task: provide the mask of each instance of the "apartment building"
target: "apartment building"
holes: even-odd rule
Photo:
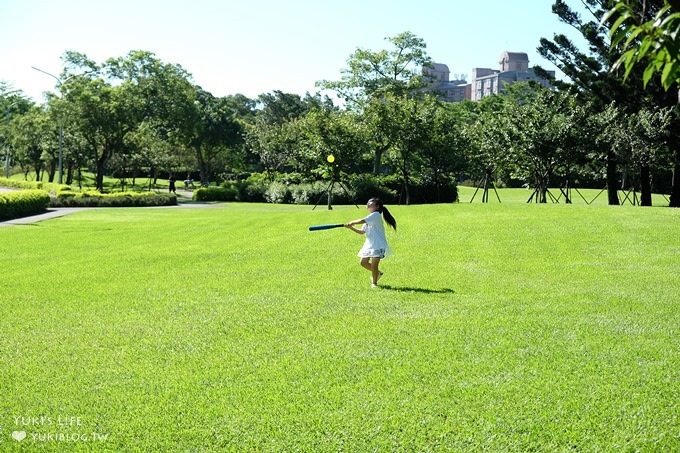
[[[448,102],[460,102],[466,99],[470,99],[470,94],[471,85],[463,78],[457,75],[458,79],[450,80],[450,72],[447,65],[438,63],[434,63],[431,68],[423,68],[422,72],[430,82],[429,89],[438,94],[440,100]]]
[[[550,81],[537,75],[532,68],[529,68],[529,60],[526,53],[505,51],[501,56],[499,63],[500,70],[495,70],[488,68],[473,68],[472,72],[471,93],[471,100],[478,101],[487,96],[494,94],[498,94],[505,84],[527,81],[535,81],[546,87],[550,87]],[[547,71],[554,77],[555,71]]]
[[[439,63],[433,64],[431,68],[423,68],[422,72],[430,81],[429,89],[437,93],[441,100],[449,102],[459,102],[467,99],[478,101],[487,96],[499,93],[504,84],[533,80],[545,87],[551,87],[549,80],[539,76],[529,66],[529,60],[526,53],[504,51],[499,61],[499,70],[488,68],[472,68],[472,82],[468,83],[464,78],[459,76],[455,80],[450,80],[450,72],[447,65]],[[554,77],[555,71],[547,71]]]

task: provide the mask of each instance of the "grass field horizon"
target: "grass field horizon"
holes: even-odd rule
[[[495,191],[489,187],[488,199],[490,204],[501,202],[527,202],[532,195],[533,189],[521,188],[499,188]],[[607,205],[607,194],[605,189],[577,188],[571,188],[569,195],[572,199],[572,203],[578,205]],[[483,190],[467,185],[458,185],[459,197],[459,202],[481,202]],[[621,205],[640,205],[640,192],[633,192],[629,190],[618,190],[618,197]],[[148,176],[140,176],[135,178],[135,185],[131,184],[130,177],[126,185],[126,190],[147,191],[151,181]],[[549,191],[548,204],[565,203],[565,198],[559,187],[550,187]],[[669,207],[669,194],[652,193],[652,206]],[[104,185],[107,191],[119,191],[121,187],[120,180],[110,177],[104,176]],[[83,190],[94,190],[94,174],[87,172],[83,172]],[[152,190],[163,192],[168,190],[169,183],[167,179],[159,178],[156,184],[152,185]],[[24,180],[24,174],[13,174],[10,179]],[[27,182],[36,180],[34,173],[29,173],[26,178]],[[78,191],[78,183],[75,179],[71,187]],[[46,173],[42,178],[43,183],[49,181]],[[182,190],[183,184],[178,181],[177,188]],[[557,199],[557,203],[553,199]]]
[[[680,210],[600,205],[526,204],[527,191],[504,189],[500,202],[390,207],[400,230],[387,236],[396,253],[383,263],[382,288],[373,289],[356,256],[363,238],[343,229],[308,233],[308,225],[341,222],[365,216],[365,210],[349,206],[311,210],[310,206],[229,203],[203,209],[144,208],[96,209],[30,225],[0,228],[2,251],[0,343],[0,451],[92,451],[500,451],[664,451],[680,449],[680,315]]]

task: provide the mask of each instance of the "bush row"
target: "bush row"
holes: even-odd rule
[[[95,191],[76,192],[68,191],[61,191],[51,200],[51,206],[56,207],[136,207],[159,206],[169,206],[177,204],[177,197],[173,194],[160,194],[153,192],[126,192],[105,194]]]
[[[378,197],[388,204],[405,203],[405,195],[402,191],[402,184],[400,178],[393,176],[347,175],[342,181],[332,184],[328,181],[303,182],[301,175],[280,175],[273,181],[268,180],[263,174],[254,174],[246,179],[236,182],[226,182],[222,186],[197,189],[194,193],[194,201],[236,201],[304,204],[327,204],[328,188],[332,188],[332,204],[364,204],[370,197]],[[448,178],[437,184],[425,181],[414,180],[410,187],[410,204],[454,202],[458,200],[457,187],[454,178]]]
[[[66,190],[71,190],[70,186],[64,184],[60,185],[55,183],[48,183],[40,181],[27,181],[4,178],[0,178],[0,187],[8,187],[22,189],[44,190],[48,192],[55,193]]]
[[[50,197],[48,193],[42,190],[36,190],[25,190],[0,193],[0,220],[7,220],[37,214],[45,211],[50,201]]]

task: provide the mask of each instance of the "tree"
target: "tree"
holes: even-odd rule
[[[22,91],[13,89],[11,85],[3,81],[0,81],[0,146],[2,146],[3,151],[2,155],[3,159],[1,162],[3,170],[3,175],[9,172],[12,161],[12,140],[16,135],[12,133],[12,121],[24,114],[33,108],[34,103],[27,98]]]
[[[79,129],[84,137],[90,158],[95,163],[95,185],[98,190],[103,190],[103,180],[107,167],[107,163],[116,151],[122,150],[125,145],[125,135],[135,127],[134,117],[128,105],[129,98],[126,94],[126,85],[112,86],[101,79],[82,79],[69,81],[65,89],[64,98],[73,105],[74,116],[67,125]]]
[[[349,111],[341,111],[330,108],[316,108],[299,121],[302,141],[299,150],[298,162],[306,165],[298,170],[305,173],[314,172],[328,177],[327,173],[329,169],[326,159],[330,155],[334,156],[335,162],[331,167],[334,172],[333,177],[337,179],[340,172],[353,173],[360,173],[366,171],[365,156],[370,153],[370,144],[366,136],[366,129],[357,114]]]
[[[26,172],[30,166],[34,171],[37,181],[41,181],[45,163],[44,160],[44,154],[50,144],[55,142],[46,140],[53,128],[48,116],[48,112],[42,108],[34,105],[28,112],[15,119],[11,124],[13,137],[12,146],[16,154],[17,160],[25,165]]]
[[[640,206],[652,206],[651,172],[655,169],[663,168],[668,160],[666,143],[667,137],[667,127],[672,111],[668,109],[655,110],[643,109],[634,114],[628,115],[613,103],[595,118],[595,122],[599,125],[598,140],[606,142],[608,147],[615,152],[620,165],[623,170],[622,185],[625,190],[641,191]]]
[[[324,124],[336,118],[331,113],[337,111],[328,99],[323,100],[318,96],[313,97],[308,94],[303,98],[296,94],[284,93],[279,91],[262,95],[257,98],[262,107],[256,111],[254,124],[248,126],[246,140],[248,149],[259,157],[267,172],[271,175],[287,170],[310,171],[318,166],[318,156],[322,148],[327,148],[336,137],[319,137],[318,132],[327,126]]]
[[[560,173],[564,177],[577,158],[578,148],[571,132],[577,126],[573,98],[564,92],[557,92],[521,83],[506,87],[509,118],[512,125],[512,156],[516,175],[520,176],[529,186],[533,187],[537,202],[546,203],[549,185],[552,177]]]
[[[463,129],[469,114],[470,103],[438,103],[431,121],[430,137],[422,152],[423,164],[419,172],[425,186],[434,187],[435,192],[429,200],[436,203],[452,200],[441,190],[447,190],[456,180],[456,172],[464,167],[464,157],[465,141],[463,137]]]
[[[497,95],[484,98],[480,103],[475,105],[472,117],[463,129],[463,136],[465,140],[465,147],[469,169],[474,177],[481,177],[483,189],[482,202],[488,202],[488,189],[493,185],[499,171],[507,170],[510,160],[510,150],[512,145],[511,132],[511,125],[506,109],[504,97]]]
[[[385,113],[386,111],[384,126],[390,139],[390,146],[388,150],[388,156],[400,175],[402,180],[401,196],[407,206],[411,201],[411,194],[412,178],[424,164],[424,155],[423,151],[431,146],[431,141],[434,136],[434,121],[435,113],[438,107],[437,101],[434,96],[427,96],[422,101],[402,95],[400,96],[386,95],[384,99]]]
[[[339,97],[345,101],[349,107],[362,109],[367,100],[388,95],[398,96],[411,95],[425,87],[426,83],[420,73],[421,67],[431,65],[431,58],[426,54],[426,43],[408,30],[394,37],[385,38],[394,46],[391,50],[370,51],[365,49],[357,48],[347,61],[349,67],[342,71],[342,79],[338,81],[323,81],[317,82],[317,86],[336,91]]]
[[[541,39],[539,53],[560,68],[570,80],[566,82],[555,81],[558,87],[572,86],[574,94],[584,101],[591,101],[596,112],[602,112],[613,101],[628,114],[632,114],[647,106],[665,107],[677,103],[677,94],[665,93],[658,83],[650,85],[646,92],[633,80],[643,80],[641,71],[634,72],[629,80],[623,80],[622,76],[611,70],[622,53],[621,47],[612,47],[608,40],[606,29],[600,26],[601,20],[614,4],[614,0],[582,0],[594,20],[584,20],[568,6],[564,0],[556,0],[553,6],[553,12],[559,16],[561,20],[579,31],[588,42],[589,52],[585,53],[579,50],[566,36],[559,34],[554,36],[553,40]],[[618,178],[617,159],[613,150],[608,150],[606,158],[606,174],[609,204],[618,204]],[[669,126],[669,130],[679,130],[671,135],[670,141],[680,143],[680,125],[674,121]],[[656,8],[663,0],[647,0],[646,5]],[[641,9],[642,5],[637,2],[636,8]]]
[[[200,88],[196,88],[196,96],[189,129],[182,133],[184,142],[194,153],[200,172],[201,181],[207,184],[219,169],[236,165],[238,160],[235,149],[244,143],[244,125],[237,120],[232,104],[228,98],[217,98]]]
[[[248,147],[258,156],[266,171],[272,176],[280,172],[295,168],[297,153],[297,149],[302,139],[302,135],[299,124],[299,120],[294,120],[278,124],[271,124],[267,123],[262,119],[258,118],[255,124],[248,127],[246,135],[246,142]]]
[[[663,7],[653,4],[649,10],[645,10],[646,3],[641,11],[633,6],[629,0],[617,2],[601,19],[601,23],[605,24],[610,23],[610,30],[611,46],[615,47],[622,43],[624,51],[611,69],[615,71],[622,65],[625,69],[624,78],[628,78],[634,68],[641,63],[647,64],[643,75],[643,83],[645,88],[654,75],[658,73],[661,78],[662,86],[667,90],[673,85],[680,81],[680,37],[677,32],[680,27],[680,7],[677,2],[665,1]],[[648,21],[646,16],[651,16]],[[675,7],[670,3],[676,3]]]
[[[601,23],[609,23],[610,35],[613,47],[622,44],[624,51],[612,67],[613,72],[620,67],[625,67],[624,78],[628,78],[636,67],[646,63],[642,79],[643,87],[647,87],[654,74],[660,74],[661,85],[666,90],[680,85],[680,38],[678,31],[680,24],[680,1],[666,0],[661,8],[657,3],[648,11],[638,9],[628,0],[617,2],[603,17]],[[670,203],[670,207],[680,207],[680,146],[676,140],[674,144],[675,152],[673,160],[673,179]],[[680,135],[680,120],[676,119],[673,123],[673,132]]]
[[[303,98],[296,94],[286,93],[276,90],[272,93],[261,94],[258,98],[258,102],[262,107],[256,112],[256,116],[267,124],[279,124],[303,117],[308,113],[314,109],[324,108],[332,108],[332,103],[327,98],[325,102],[319,97],[310,96],[309,93]]]

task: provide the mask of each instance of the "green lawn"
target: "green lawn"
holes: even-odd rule
[[[388,236],[396,254],[384,262],[383,288],[370,289],[369,273],[357,266],[362,237],[343,229],[307,232],[307,225],[348,221],[366,214],[352,206],[313,210],[308,206],[226,204],[208,208],[147,208],[91,210],[36,224],[0,228],[0,313],[0,451],[215,451],[646,451],[680,450],[680,209],[525,203],[527,197],[502,192],[503,203],[390,207],[399,224],[399,232]]]
[[[488,197],[490,203],[500,203],[516,202],[527,203],[533,193],[533,189],[519,188],[509,188],[498,189],[496,193],[492,188],[489,188]],[[583,205],[595,205],[606,206],[608,203],[607,192],[603,189],[571,189],[569,194],[572,204]],[[458,186],[460,202],[465,202],[482,203],[482,190],[467,186]],[[618,195],[621,205],[631,206],[640,204],[640,192],[634,193],[630,191],[623,191],[619,190]],[[559,188],[552,188],[548,190],[553,197],[548,196],[548,203],[553,204],[565,204],[564,192],[561,192]],[[653,206],[668,207],[669,203],[669,195],[656,194],[652,194],[652,202]]]

